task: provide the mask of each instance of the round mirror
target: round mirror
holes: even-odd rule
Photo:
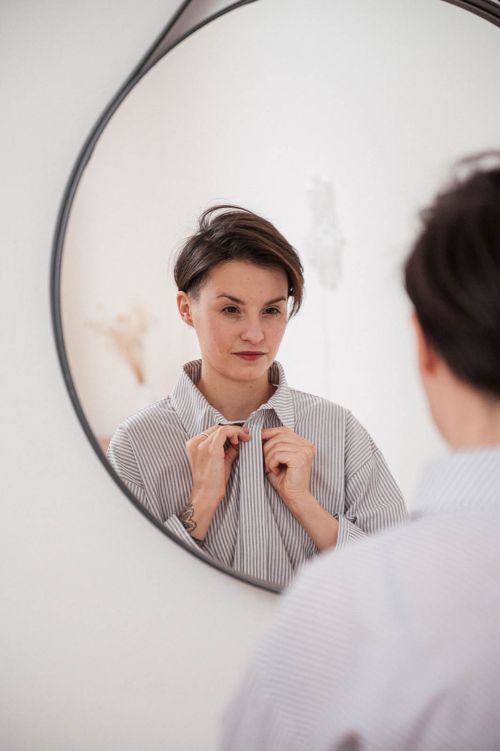
[[[499,101],[496,78],[499,57],[498,30],[478,17],[438,0],[332,3],[327,0],[263,0],[238,7],[188,35],[141,76],[99,132],[90,160],[86,152],[66,196],[56,240],[53,277],[53,302],[58,348],[73,402],[93,445],[104,459],[111,437],[126,418],[166,398],[176,387],[184,364],[201,356],[197,336],[179,317],[172,271],[174,254],[195,230],[198,215],[214,204],[237,204],[271,221],[299,253],[305,272],[305,299],[300,313],[289,322],[278,354],[289,386],[341,405],[365,427],[384,458],[410,509],[420,467],[441,446],[429,420],[417,378],[408,306],[401,285],[401,265],[417,227],[417,215],[458,156],[498,146]],[[132,501],[165,533],[220,569],[276,591],[290,580],[243,564],[233,548],[227,555],[190,545],[167,524],[166,514],[147,502],[107,463],[108,469]],[[317,546],[304,543],[304,558],[317,553]],[[272,544],[260,554],[273,556]]]

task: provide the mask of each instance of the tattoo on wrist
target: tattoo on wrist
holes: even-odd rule
[[[197,542],[204,542],[191,534],[196,530],[197,526],[196,522],[193,517],[194,515],[194,509],[191,498],[186,504],[184,508],[178,515],[178,517],[186,530]]]

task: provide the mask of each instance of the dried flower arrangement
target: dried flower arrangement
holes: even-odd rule
[[[113,349],[131,370],[138,384],[144,384],[146,379],[145,368],[145,342],[146,336],[152,324],[155,320],[147,306],[136,302],[132,304],[128,313],[119,313],[114,316],[88,322],[96,332],[103,336]]]

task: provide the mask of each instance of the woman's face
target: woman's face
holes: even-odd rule
[[[267,370],[274,361],[287,324],[288,279],[286,273],[280,268],[258,266],[250,262],[234,260],[219,264],[211,271],[195,298],[180,292],[178,296],[179,309],[183,318],[195,328],[199,340],[205,372],[211,371],[231,380],[247,382],[267,377]]]

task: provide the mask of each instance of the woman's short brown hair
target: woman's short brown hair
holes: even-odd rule
[[[200,217],[197,231],[186,240],[177,257],[174,269],[174,276],[178,289],[196,296],[212,269],[218,264],[233,260],[241,260],[250,262],[259,266],[280,268],[286,273],[288,280],[288,296],[293,299],[290,315],[297,314],[302,302],[304,282],[302,264],[296,251],[271,222],[246,209],[231,205],[218,205],[208,208]]]
[[[431,206],[422,212],[423,228],[416,240],[405,267],[405,285],[426,338],[458,377],[485,392],[500,397],[500,152],[489,152],[461,160],[457,166],[457,175],[451,184],[438,194]]]

